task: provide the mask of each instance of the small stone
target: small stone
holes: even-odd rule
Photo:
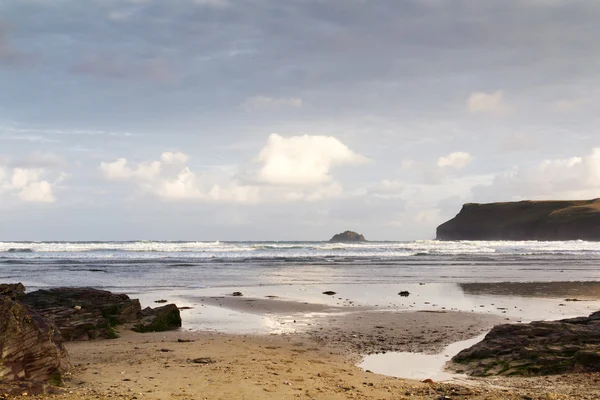
[[[197,358],[189,360],[189,362],[197,364],[214,364],[216,361],[213,359],[209,357],[199,357],[201,358]]]

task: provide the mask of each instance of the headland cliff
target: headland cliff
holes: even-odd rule
[[[577,240],[600,241],[600,199],[575,201],[525,201],[481,204],[477,203],[466,203],[457,216],[437,227],[437,240],[527,240],[556,241]]]

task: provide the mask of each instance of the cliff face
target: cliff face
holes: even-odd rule
[[[541,240],[545,241],[558,240],[579,240],[600,241],[600,199],[582,201],[529,201],[483,204],[471,203],[465,204],[457,216],[441,225],[437,229],[437,239],[442,240]]]

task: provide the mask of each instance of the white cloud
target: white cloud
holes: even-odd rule
[[[304,105],[302,99],[296,97],[282,98],[276,98],[265,96],[260,95],[247,98],[242,105],[242,109],[243,108],[248,111],[259,111],[270,110],[280,108],[300,108]]]
[[[516,167],[495,176],[490,185],[481,185],[473,188],[473,193],[475,200],[486,201],[494,201],[526,198],[531,199],[560,199],[595,198],[600,197],[600,148],[594,148],[588,155],[560,159],[546,160],[532,167]]]
[[[492,93],[478,92],[472,93],[467,100],[467,109],[470,113],[479,114],[477,113],[485,114],[489,114],[497,116],[503,116],[509,114],[514,108],[504,100],[504,95],[503,91],[499,90]]]
[[[189,159],[189,158],[186,154],[179,152],[166,152],[161,155],[161,161],[168,164],[186,164]]]
[[[111,163],[101,162],[100,169],[106,179],[113,181],[135,181],[139,180],[146,181],[152,181],[159,175],[161,167],[161,162],[157,161],[140,163],[134,168],[129,167],[127,158],[119,158],[118,160]]]
[[[474,158],[468,153],[464,152],[454,152],[446,156],[440,157],[437,162],[437,166],[441,168],[449,167],[458,170],[465,168]]]
[[[52,187],[50,183],[46,181],[38,181],[32,182],[26,186],[18,193],[18,197],[23,201],[28,202],[45,202],[50,203],[55,202],[55,198],[52,192]]]
[[[385,199],[393,199],[402,198],[406,193],[407,185],[404,183],[397,180],[389,180],[385,179],[380,182],[372,187],[368,189],[368,193],[376,198]]]
[[[258,200],[258,190],[257,188],[240,184],[234,180],[228,182],[224,185],[216,184],[207,184],[187,167],[185,167],[173,178],[168,178],[160,180],[152,189],[155,195],[165,200],[195,200],[219,202],[242,203],[256,203]]]
[[[51,203],[56,201],[53,191],[53,184],[41,178],[47,172],[43,169],[15,168],[10,169],[5,167],[0,166],[0,197],[4,194],[17,197],[23,202],[42,203]],[[61,175],[55,183],[57,183],[65,179],[64,175]]]
[[[144,161],[132,166],[126,158],[121,158],[113,162],[102,162],[98,168],[106,180],[130,184],[136,187],[140,193],[152,195],[164,200],[189,200],[209,202],[223,202],[252,204],[262,202],[317,201],[343,195],[343,186],[331,177],[331,170],[336,166],[361,164],[368,160],[364,157],[355,153],[334,137],[302,135],[286,138],[273,133],[255,160],[259,169],[243,171],[242,176],[250,177],[246,183],[233,173],[213,169],[203,174],[195,173],[187,164],[189,157],[184,153],[164,152],[157,161]]]
[[[277,134],[270,134],[266,145],[261,151],[257,160],[263,164],[257,175],[259,181],[275,185],[315,185],[332,182],[330,172],[333,167],[344,165],[360,165],[368,161],[365,157],[354,152],[336,138],[329,136],[318,136],[304,135],[285,138]]]

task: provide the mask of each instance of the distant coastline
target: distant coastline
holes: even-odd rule
[[[500,240],[521,241],[528,240],[551,241],[569,241],[573,240],[600,241],[600,198],[590,200],[566,201],[529,201],[494,203],[483,204],[471,203],[465,204],[457,216],[441,225],[437,229],[436,236],[438,240]]]

